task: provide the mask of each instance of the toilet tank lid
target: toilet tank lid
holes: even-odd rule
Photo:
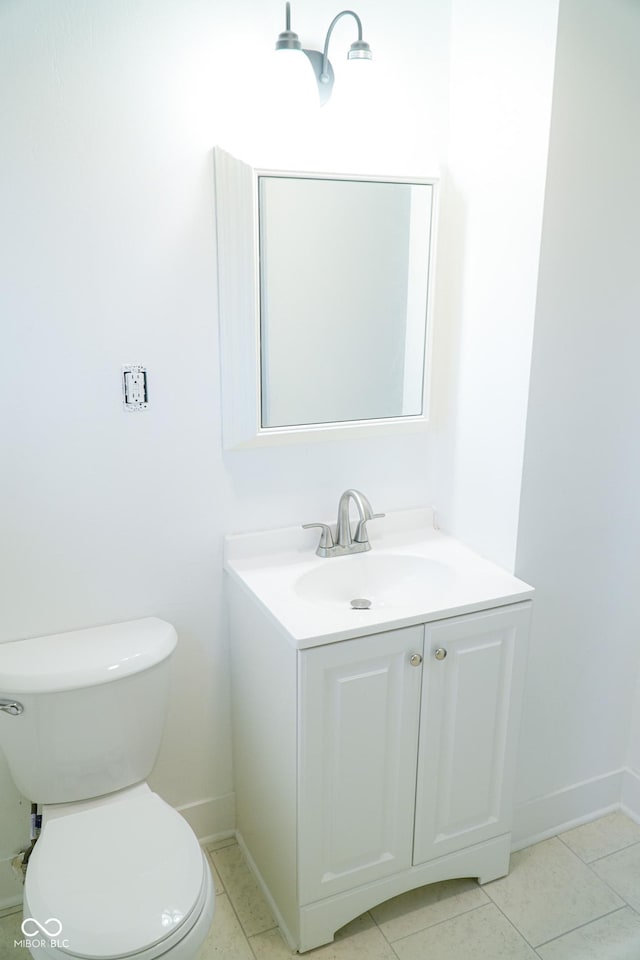
[[[65,691],[105,683],[142,671],[164,660],[172,654],[177,642],[175,627],[162,619],[151,617],[142,619],[15,641],[0,643],[0,695]]]

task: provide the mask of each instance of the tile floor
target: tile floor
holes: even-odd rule
[[[640,960],[640,827],[618,812],[513,854],[509,876],[480,888],[473,880],[455,880],[424,887],[373,908],[339,931],[333,943],[305,954],[312,960]],[[279,960],[294,956],[282,940],[270,912],[249,871],[236,841],[225,840],[206,848],[213,866],[217,893],[216,912],[210,935],[201,950],[198,960]],[[20,912],[0,914],[0,960],[28,960],[12,942],[20,936]]]

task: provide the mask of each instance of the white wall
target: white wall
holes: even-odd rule
[[[450,141],[444,199],[448,212],[437,276],[440,290],[437,364],[433,367],[439,396],[437,423],[439,458],[436,467],[436,497],[442,525],[482,553],[512,570],[514,565],[536,289],[551,106],[558,0],[482,0],[454,0],[451,39]]]
[[[5,640],[154,614],[174,622],[180,635],[171,712],[153,786],[173,804],[183,806],[201,837],[233,826],[227,661],[222,615],[221,545],[223,533],[307,521],[333,513],[341,490],[352,485],[364,489],[378,511],[429,503],[429,444],[409,437],[221,454],[212,159],[214,143],[234,149],[242,144],[265,164],[350,169],[366,163],[383,171],[432,173],[432,155],[445,150],[449,3],[398,0],[392,11],[380,0],[363,0],[358,9],[375,54],[381,95],[364,104],[357,123],[337,113],[320,118],[315,136],[263,111],[264,61],[284,23],[284,5],[247,0],[111,0],[101,3],[66,0],[5,0],[0,6],[0,210],[1,423],[0,520],[0,640]],[[0,903],[14,892],[7,861],[24,843],[28,810],[0,768]],[[125,413],[121,406],[120,365],[139,362],[149,369],[150,408],[142,414]],[[306,44],[319,47],[336,8],[326,0],[298,0],[293,21]],[[335,30],[336,65],[352,38],[348,22]]]
[[[640,349],[638,252],[640,248],[640,128],[638,124],[638,91],[640,87],[640,6],[633,0],[562,0],[557,60],[517,558],[517,573],[537,586],[537,592],[520,763],[520,827],[523,837],[621,800],[634,690],[638,671],[640,608],[638,574],[640,455],[637,441],[640,418],[637,365]],[[639,725],[635,724],[630,761],[640,771]]]

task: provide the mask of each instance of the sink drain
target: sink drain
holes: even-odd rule
[[[371,606],[371,600],[364,598],[354,598],[350,602],[352,609],[359,610],[368,610]]]

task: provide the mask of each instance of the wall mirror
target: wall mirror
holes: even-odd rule
[[[430,305],[433,271],[436,183],[433,179],[393,178],[256,170],[216,147],[215,160],[223,420],[223,443],[229,448],[277,442],[324,439],[342,434],[363,435],[379,430],[395,431],[423,426],[428,420]]]

